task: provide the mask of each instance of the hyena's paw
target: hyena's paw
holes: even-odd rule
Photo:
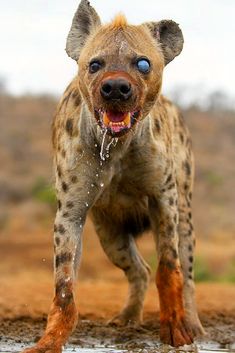
[[[173,318],[172,317],[170,321],[161,322],[160,329],[160,338],[163,343],[168,344],[174,347],[180,347],[178,346],[188,345],[193,343],[193,338],[194,336],[192,328],[190,324],[186,322],[184,318],[179,319]]]
[[[190,307],[186,309],[185,313],[186,317],[186,321],[190,324],[192,332],[194,337],[197,337],[206,335],[206,333],[203,327],[199,318],[196,310],[195,307]]]
[[[138,310],[133,310],[133,308],[130,309],[126,308],[119,314],[115,316],[110,320],[109,320],[107,324],[113,324],[119,326],[137,326],[141,324],[142,320],[142,313]]]
[[[189,320],[189,321],[191,324],[191,329],[194,337],[205,336],[206,334],[206,333],[199,319],[195,320],[191,320],[193,321]]]

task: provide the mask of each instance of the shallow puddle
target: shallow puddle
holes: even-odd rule
[[[172,347],[165,345],[158,345],[148,342],[145,348],[138,348],[137,346],[129,349],[111,346],[110,347],[98,345],[94,343],[94,347],[80,347],[69,345],[63,349],[63,353],[211,353],[235,353],[235,343],[231,345],[224,345],[222,346],[215,342],[200,342],[191,346],[187,346],[177,349],[173,349]],[[25,345],[18,343],[9,342],[9,343],[0,344],[0,353],[17,353],[21,352],[25,348],[31,345]]]

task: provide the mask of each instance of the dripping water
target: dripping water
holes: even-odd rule
[[[101,160],[105,161],[105,155],[104,148],[105,140],[107,133],[107,129],[105,129],[103,135],[101,146],[100,155]]]
[[[113,144],[114,147],[116,147],[118,140],[118,138],[112,138],[110,142],[108,143],[106,147],[105,146],[105,141],[107,134],[107,129],[105,129],[104,132],[101,145],[100,156],[101,160],[104,161],[107,159],[105,158],[109,158],[110,154],[109,155],[110,149],[110,148]]]

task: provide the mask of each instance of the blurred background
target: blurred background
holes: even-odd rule
[[[10,315],[12,308],[21,313],[26,311],[26,298],[17,304],[6,305],[13,285],[25,283],[25,289],[20,290],[25,296],[28,288],[35,288],[35,282],[52,283],[52,259],[53,249],[52,232],[55,207],[52,167],[51,124],[57,102],[65,87],[77,72],[77,64],[67,57],[64,48],[73,15],[78,5],[78,1],[49,1],[41,0],[27,1],[13,0],[9,2],[1,2],[0,29],[1,39],[0,92],[0,162],[0,272],[3,285],[0,294],[0,307],[6,316]],[[179,0],[176,5],[175,0],[117,1],[91,0],[91,4],[96,8],[103,21],[111,20],[116,12],[124,12],[131,23],[138,23],[148,20],[173,19],[181,25],[185,39],[185,46],[182,54],[165,69],[163,92],[178,104],[181,108],[192,135],[196,162],[195,188],[193,201],[195,225],[198,240],[195,261],[195,276],[197,282],[208,281],[216,281],[222,283],[235,283],[235,92],[234,88],[235,76],[234,64],[235,60],[235,49],[232,36],[235,31],[235,23],[232,16],[235,12],[235,2],[231,0],[220,1],[216,0]],[[82,280],[93,280],[121,278],[122,274],[109,263],[102,251],[94,232],[92,225],[88,220],[84,236],[84,252],[82,266],[79,276]],[[155,249],[151,234],[146,234],[139,244],[142,252],[152,268],[156,269],[156,260]],[[94,261],[100,264],[94,267]]]

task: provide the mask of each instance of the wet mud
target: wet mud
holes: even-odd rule
[[[160,345],[159,336],[159,303],[154,278],[155,269],[152,263],[152,275],[144,306],[144,317],[143,324],[138,327],[120,327],[107,325],[106,322],[118,313],[125,303],[128,290],[126,280],[120,270],[111,265],[104,255],[90,222],[88,222],[85,229],[84,258],[79,272],[78,287],[76,291],[76,302],[80,315],[80,320],[75,331],[71,336],[63,352],[93,353],[108,352],[141,352],[145,353],[160,352],[168,353],[174,351]],[[21,352],[24,347],[30,346],[40,338],[45,328],[47,315],[53,298],[54,286],[53,281],[52,250],[53,245],[48,231],[28,232],[22,232],[18,231],[0,239],[0,275],[1,279],[0,288],[0,353]],[[235,346],[235,285],[231,283],[218,283],[210,282],[196,284],[196,296],[199,315],[208,336],[198,339],[197,348],[191,347],[191,351],[203,353],[207,351],[220,352],[232,352]],[[139,240],[139,245],[146,260],[151,263],[154,245],[148,235]],[[224,257],[228,256],[228,252],[223,249]],[[21,217],[15,217],[18,223]],[[233,250],[231,243],[228,248]],[[214,255],[215,261],[218,257]],[[215,262],[216,266],[221,266]]]
[[[68,344],[64,348],[64,352],[76,351],[77,352],[92,352],[96,353],[101,352],[164,352],[173,352],[178,350],[163,347],[159,341],[159,324],[158,317],[153,319],[153,314],[146,317],[142,325],[135,327],[131,326],[119,327],[115,325],[107,325],[105,320],[97,317],[87,315],[81,317],[76,329],[70,338]],[[207,333],[207,335],[197,340],[194,346],[183,348],[179,351],[196,352],[235,352],[235,313],[212,313],[205,313],[201,314],[202,321]],[[19,352],[24,348],[31,345],[39,339],[42,334],[46,324],[46,315],[41,319],[33,319],[29,317],[20,317],[13,319],[0,320],[0,352]]]

